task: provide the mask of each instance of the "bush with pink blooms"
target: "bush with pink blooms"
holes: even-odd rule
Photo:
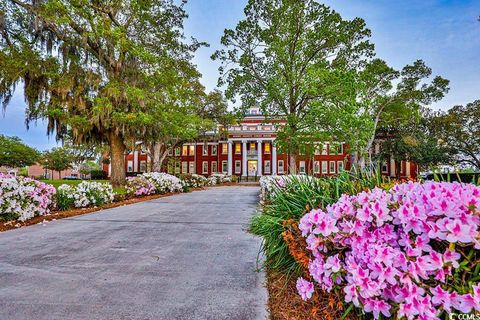
[[[378,188],[352,196],[344,195],[334,204],[323,210],[313,210],[301,218],[299,227],[312,254],[308,269],[309,277],[297,280],[297,289],[304,300],[309,299],[315,289],[330,291],[341,290],[345,293],[345,300],[365,312],[373,314],[373,318],[418,319],[438,319],[446,313],[468,313],[480,311],[480,229],[480,187],[470,184],[438,182],[415,183],[410,182],[397,185],[387,191]]]
[[[142,196],[154,194],[156,192],[156,188],[154,184],[143,176],[139,175],[140,176],[131,177],[127,177],[126,184],[126,188],[127,194],[137,196]]]
[[[49,213],[54,201],[55,189],[53,186],[28,178],[5,175],[0,173],[0,220],[13,220],[17,219],[23,221],[30,219],[38,215],[44,215]]]

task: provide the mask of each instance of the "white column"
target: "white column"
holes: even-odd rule
[[[262,142],[263,141],[259,140],[257,142],[258,155],[257,170],[257,174],[258,176],[262,176],[262,169],[263,165],[262,160]]]
[[[134,152],[134,172],[138,172],[139,170],[139,152],[140,151],[136,150]]]
[[[390,157],[390,176],[393,177],[396,175],[396,170],[395,172],[396,168],[395,162],[393,158],[394,157]]]
[[[242,176],[247,176],[247,142],[246,140],[242,140]]]
[[[233,150],[233,143],[232,141],[228,141],[228,158],[227,162],[228,167],[227,172],[228,170],[228,175],[232,175],[232,168]]]
[[[272,175],[277,175],[277,152],[276,148],[273,143],[273,141],[271,141],[272,157],[272,165],[271,163],[272,169]]]

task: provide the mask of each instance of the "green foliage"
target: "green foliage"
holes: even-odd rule
[[[168,119],[161,118],[177,107],[179,100],[184,101],[192,80],[199,79],[199,73],[190,61],[196,49],[204,44],[192,39],[191,43],[184,42],[183,23],[187,16],[184,7],[185,3],[171,0],[159,1],[150,0],[102,1],[62,1],[54,0],[34,1],[21,0],[0,2],[1,21],[0,44],[0,98],[5,106],[9,103],[15,86],[19,83],[24,83],[24,93],[27,106],[27,121],[43,118],[48,118],[48,133],[55,133],[60,139],[70,130],[74,144],[109,144],[113,156],[112,181],[120,185],[125,176],[124,159],[125,145],[131,140],[144,138],[151,127],[157,128],[160,123],[168,127]]]
[[[58,192],[55,194],[56,204],[57,208],[61,211],[67,210],[74,207],[74,204],[75,200],[73,197],[69,197],[69,194],[66,192]]]
[[[61,147],[53,148],[49,151],[44,152],[42,156],[41,163],[44,167],[44,168],[60,172],[67,169],[71,168],[74,158],[69,149]]]
[[[295,272],[299,270],[299,266],[290,254],[287,246],[282,237],[283,229],[283,222],[290,219],[298,220],[307,212],[315,208],[323,208],[330,204],[335,203],[343,193],[354,194],[364,191],[364,188],[373,188],[382,184],[383,178],[377,174],[367,174],[354,176],[346,172],[344,172],[336,177],[330,177],[314,178],[306,176],[292,176],[284,188],[269,202],[264,205],[260,213],[256,215],[251,219],[249,229],[252,233],[263,238],[262,250],[266,257],[265,266],[283,272]]]
[[[102,180],[107,178],[107,173],[105,171],[101,170],[93,170],[91,171],[90,172],[90,178],[96,180]]]
[[[267,117],[286,117],[287,124],[278,128],[279,132],[278,148],[298,155],[298,150],[305,140],[310,142],[318,132],[308,126],[316,121],[315,128],[323,126],[320,115],[327,109],[338,104],[347,105],[355,102],[355,90],[352,90],[352,72],[368,57],[373,56],[373,46],[368,40],[370,33],[362,19],[344,20],[339,14],[328,7],[312,0],[303,1],[291,0],[250,0],[245,9],[245,19],[239,22],[234,30],[226,29],[221,42],[227,49],[218,51],[211,57],[221,61],[219,85],[228,85],[226,92],[227,98],[232,99],[239,95],[242,100],[242,109],[259,106]],[[324,135],[322,139],[332,138]]]
[[[465,106],[455,106],[446,112],[439,112],[431,117],[430,129],[435,136],[444,144],[451,148],[451,154],[457,162],[466,165],[472,166],[480,170],[480,100],[477,100],[472,103],[470,103]]]
[[[4,166],[8,167],[13,168],[23,167],[31,165],[37,162],[40,157],[40,153],[35,149],[30,147],[25,144],[17,137],[11,137],[0,135],[0,166]]]

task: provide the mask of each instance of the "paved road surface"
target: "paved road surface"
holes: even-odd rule
[[[256,258],[260,241],[244,231],[249,218],[254,212],[257,202],[258,188],[249,186],[211,188],[191,193],[162,198],[52,222],[45,226],[39,225],[0,233],[0,319],[51,320],[135,319],[266,319],[266,291],[263,286],[263,274],[256,272]]]

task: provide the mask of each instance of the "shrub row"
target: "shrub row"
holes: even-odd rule
[[[6,175],[0,173],[0,220],[13,220],[17,219],[21,221],[27,220],[35,216],[49,213],[51,207],[54,202],[55,188],[52,186],[29,178]]]

